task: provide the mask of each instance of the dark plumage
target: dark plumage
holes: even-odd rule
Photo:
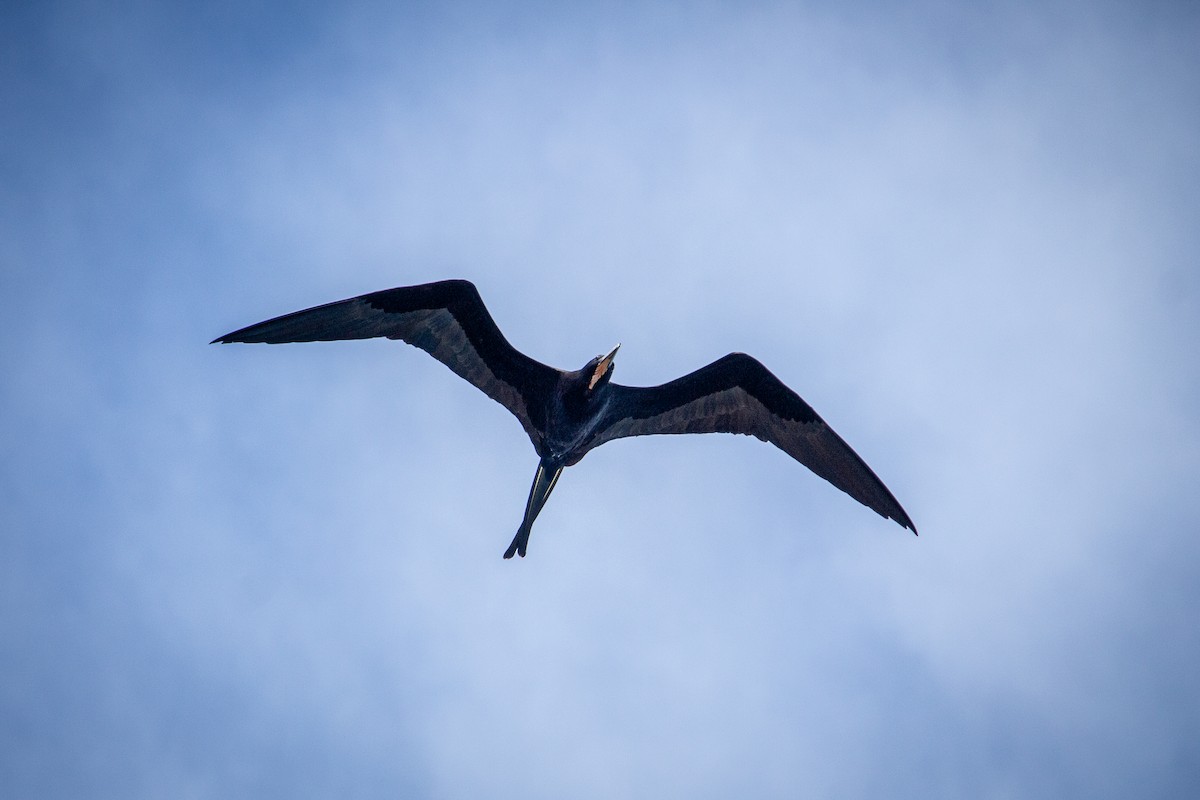
[[[751,435],[773,444],[858,501],[916,533],[914,524],[890,492],[856,453],[803,400],[750,355],[732,353],[692,373],[657,387],[629,387],[610,382],[616,350],[590,360],[580,371],[564,372],[541,363],[512,348],[492,319],[473,284],[464,280],[447,281],[385,290],[278,317],[219,337],[213,342],[280,343],[385,337],[404,341],[426,351],[514,414],[529,436],[540,459],[521,525],[504,556],[525,555],[531,526],[547,500],[564,467],[577,463],[589,450],[614,439],[637,435],[725,432]]]

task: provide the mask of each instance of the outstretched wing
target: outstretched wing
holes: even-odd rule
[[[552,391],[560,372],[527,356],[509,344],[490,315],[474,285],[467,280],[452,280],[385,290],[288,314],[219,337],[212,343],[280,343],[379,338],[398,339],[422,349],[514,413],[537,447],[545,424],[545,403],[536,401]]]
[[[915,526],[892,494],[860,457],[802,399],[751,356],[734,352],[707,366],[661,386],[641,388],[610,384],[612,395],[609,411],[589,447],[622,437],[645,435],[723,432],[752,435],[773,444],[858,501],[916,533]]]

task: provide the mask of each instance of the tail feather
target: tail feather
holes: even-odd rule
[[[554,466],[542,460],[539,465],[532,484],[523,520],[512,542],[504,554],[504,559],[511,559],[514,554],[525,557],[532,525],[557,482],[562,470],[561,466]]]
[[[504,559],[511,559],[516,554],[523,558],[525,556],[530,532],[530,527],[523,522],[514,538],[504,554]]]

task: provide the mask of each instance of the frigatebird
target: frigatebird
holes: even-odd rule
[[[644,435],[724,432],[751,435],[771,443],[864,505],[916,533],[915,525],[888,489],[866,464],[811,407],[752,356],[734,352],[687,375],[656,387],[627,387],[611,381],[618,346],[575,371],[559,371],[524,354],[508,343],[486,308],[475,286],[467,280],[447,280],[376,292],[284,315],[220,336],[211,343],[282,343],[380,338],[398,339],[424,350],[517,416],[540,458],[521,524],[504,557],[525,556],[531,528],[565,467],[576,464],[592,449],[617,438]]]

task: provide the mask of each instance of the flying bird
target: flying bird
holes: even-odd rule
[[[525,556],[531,528],[565,468],[578,463],[592,448],[626,436],[721,432],[751,435],[773,444],[859,502],[916,533],[915,526],[893,495],[860,457],[803,400],[750,355],[735,352],[680,378],[655,387],[628,387],[611,381],[618,346],[575,371],[563,371],[543,364],[514,348],[501,333],[473,284],[465,280],[450,280],[380,291],[284,315],[220,336],[211,343],[282,343],[362,339],[380,337],[400,340],[422,349],[509,410],[529,435],[539,460],[521,524],[503,557]]]

